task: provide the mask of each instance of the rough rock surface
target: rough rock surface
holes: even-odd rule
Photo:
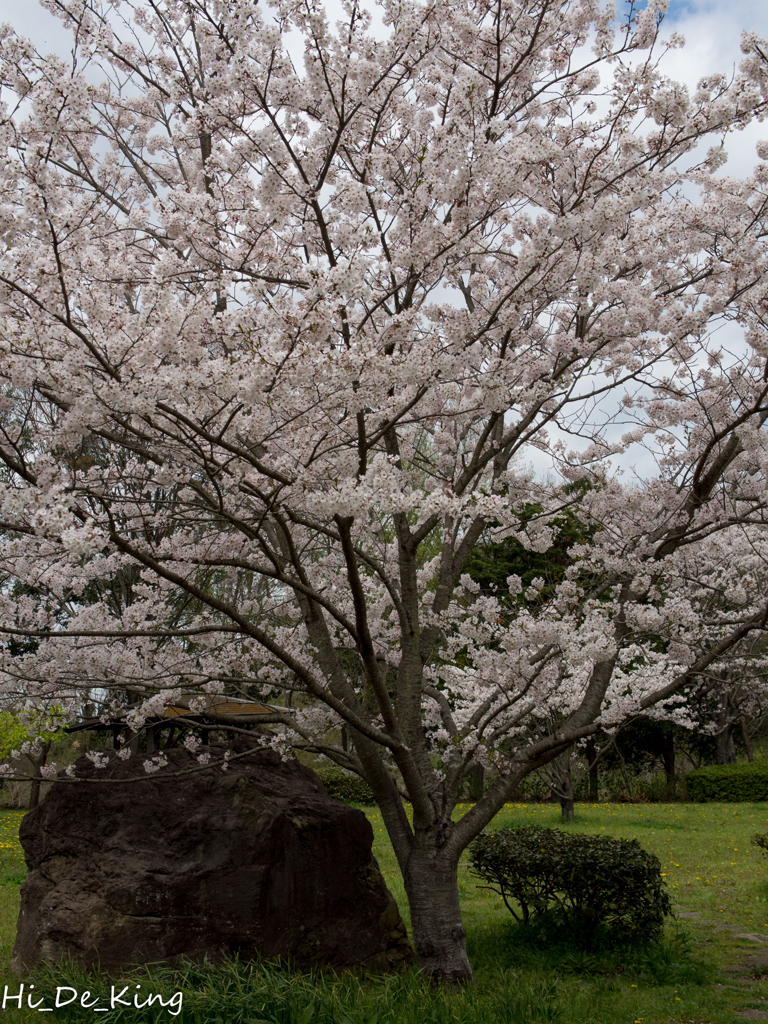
[[[122,762],[109,750],[110,766],[97,770],[85,756],[75,764],[79,783],[55,782],[44,801],[23,819],[20,835],[30,873],[24,885],[13,964],[17,972],[69,956],[87,968],[99,963],[108,970],[127,964],[225,953],[289,958],[298,965],[322,964],[378,971],[411,957],[403,921],[372,854],[372,829],[363,813],[329,797],[314,772],[295,761],[282,761],[272,750],[254,750],[232,760],[226,771],[217,767],[171,779],[170,772],[200,767],[185,749],[166,750],[169,766],[148,777],[142,768],[143,754]]]

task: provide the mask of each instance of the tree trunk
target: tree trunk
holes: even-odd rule
[[[46,764],[48,754],[51,745],[51,741],[47,741],[42,744],[40,751],[36,756],[30,755],[30,759],[34,765],[35,777],[31,781],[29,805],[30,810],[38,806],[39,802],[42,777],[40,773],[40,768]]]
[[[422,972],[435,983],[455,983],[474,981],[466,949],[465,932],[462,922],[458,889],[457,862],[436,850],[417,846],[410,855],[404,879],[411,915],[411,925],[418,964]]]
[[[469,800],[473,802],[482,798],[484,790],[484,766],[474,762],[467,773],[467,789]]]
[[[560,796],[561,816],[561,820],[566,821],[574,821],[574,801],[572,793],[570,796]]]
[[[750,763],[754,762],[754,757],[748,732],[746,715],[742,715],[739,719],[748,760]]]
[[[40,789],[41,783],[41,779],[39,776],[31,781],[31,785],[29,802],[28,806],[30,810],[36,808],[39,803]]]
[[[720,730],[716,735],[716,763],[720,765],[731,764],[736,764],[736,752],[733,737],[733,725],[730,723]]]
[[[574,792],[570,751],[563,755],[552,763],[557,767],[552,786],[553,793],[560,803],[561,809],[561,820],[566,821],[574,821]]]
[[[586,743],[585,751],[589,774],[589,797],[590,801],[596,803],[599,798],[598,773],[597,754],[594,739],[590,737]]]
[[[569,797],[560,797],[560,817],[562,821],[573,821],[573,799],[572,795]]]

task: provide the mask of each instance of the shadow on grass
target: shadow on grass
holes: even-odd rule
[[[11,861],[6,863],[0,864],[0,885],[12,885],[18,887],[26,880],[27,871],[26,866],[23,862],[19,863]]]
[[[647,985],[705,985],[716,979],[718,972],[714,966],[699,956],[694,950],[689,932],[678,924],[668,925],[664,939],[651,943],[620,942],[610,931],[593,931],[586,943],[583,936],[560,920],[545,918],[534,923],[523,924],[512,921],[492,928],[477,929],[467,940],[471,962],[478,965],[478,972],[528,969],[547,976],[569,976],[606,977],[624,975]]]

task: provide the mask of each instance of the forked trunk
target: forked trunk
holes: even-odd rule
[[[560,772],[554,777],[552,788],[554,796],[559,800],[561,808],[561,821],[574,821],[574,792],[570,754],[565,754],[567,760],[559,759],[553,763],[557,766],[559,762]]]
[[[434,982],[452,984],[470,982],[474,980],[466,949],[465,931],[462,922],[458,890],[457,863],[434,850],[415,849],[410,857],[404,880],[410,908],[412,930],[417,959],[421,971]]]

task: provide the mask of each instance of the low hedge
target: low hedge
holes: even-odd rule
[[[637,840],[616,839],[601,835],[583,835],[532,825],[483,833],[474,840],[469,851],[472,872],[502,896],[510,912],[520,920],[509,899],[515,900],[520,905],[523,922],[546,915],[562,922],[577,936],[588,942],[601,930],[608,930],[616,941],[655,940],[661,935],[664,917],[671,913],[672,906],[661,872],[658,858],[641,847]]]
[[[721,802],[755,802],[768,800],[768,761],[757,761],[752,763],[732,765],[716,765],[697,769],[686,774],[685,779],[688,799],[698,802],[712,801]]]
[[[335,763],[326,763],[314,767],[329,796],[347,803],[369,805],[374,804],[375,800],[370,786],[360,777],[346,772]]]

